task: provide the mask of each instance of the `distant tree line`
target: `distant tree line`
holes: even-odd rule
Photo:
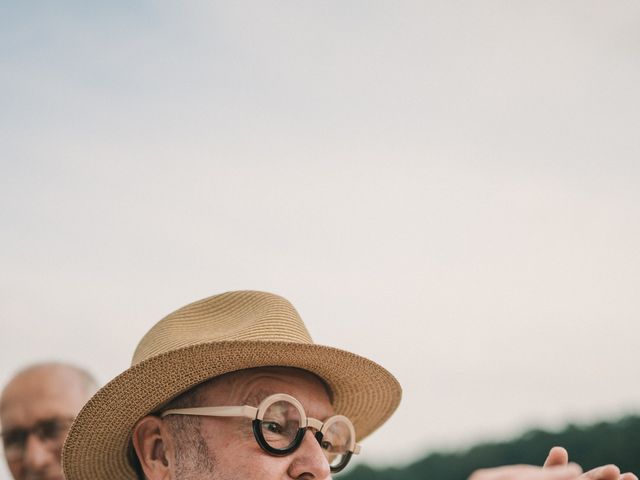
[[[465,451],[455,452],[433,453],[407,466],[377,469],[364,465],[359,465],[339,476],[341,480],[466,480],[474,470],[481,468],[518,463],[541,465],[551,447],[558,445],[565,447],[569,452],[571,461],[577,462],[586,470],[601,465],[612,463],[617,464],[623,471],[630,471],[640,475],[640,416],[629,416],[614,422],[603,422],[587,426],[570,425],[560,432],[554,433],[541,430],[532,430],[513,440],[504,442],[479,444]]]

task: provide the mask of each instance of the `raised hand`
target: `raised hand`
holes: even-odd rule
[[[595,468],[584,473],[578,478],[581,480],[638,480],[637,476],[629,472],[621,473],[619,468],[616,465],[610,464]],[[561,447],[553,447],[550,451],[544,464],[544,468],[550,468],[567,465],[569,461],[569,456],[567,450]]]
[[[519,465],[507,466],[477,470],[471,476],[468,480],[576,480],[580,479],[582,471],[578,465],[574,464],[568,464],[557,466],[539,467],[527,465]]]

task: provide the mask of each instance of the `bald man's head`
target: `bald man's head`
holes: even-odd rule
[[[4,388],[0,397],[0,421],[5,455],[10,471],[16,480],[63,480],[61,465],[61,449],[68,429],[72,421],[97,388],[96,382],[88,372],[75,366],[61,363],[44,363],[30,366],[17,373]]]

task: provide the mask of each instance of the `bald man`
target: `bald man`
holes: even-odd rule
[[[15,480],[64,480],[61,464],[61,452],[64,441],[72,422],[88,399],[95,393],[97,386],[92,376],[84,370],[75,366],[61,363],[43,363],[30,366],[16,374],[5,387],[0,397],[0,420],[5,458]]]

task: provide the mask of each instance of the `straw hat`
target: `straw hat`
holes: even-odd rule
[[[155,325],[141,340],[134,354],[131,367],[98,391],[83,408],[71,428],[63,450],[64,473],[67,480],[135,480],[137,476],[131,463],[131,432],[137,421],[179,394],[208,379],[233,371],[262,366],[279,366],[294,367],[310,371],[324,380],[332,392],[335,412],[351,418],[359,441],[383,424],[397,408],[401,397],[401,389],[396,379],[386,370],[372,361],[342,350],[314,344],[303,322],[294,307],[285,299],[273,294],[254,291],[237,291],[213,296],[190,304],[170,314]]]

